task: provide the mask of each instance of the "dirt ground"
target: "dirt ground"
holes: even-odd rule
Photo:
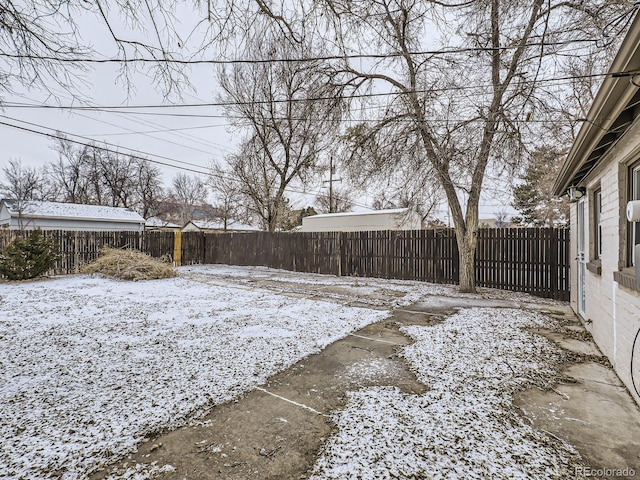
[[[93,475],[91,479],[102,479],[110,473],[120,474],[137,463],[172,464],[176,469],[157,477],[170,480],[196,479],[300,479],[309,475],[323,444],[336,428],[327,414],[344,408],[348,391],[367,386],[393,385],[408,393],[420,394],[426,390],[396,353],[399,347],[411,343],[398,329],[404,325],[432,325],[461,307],[484,306],[534,309],[555,317],[564,325],[557,331],[537,331],[562,347],[575,353],[575,362],[564,366],[562,381],[553,391],[528,390],[517,395],[513,404],[534,427],[574,446],[593,470],[592,478],[624,478],[599,476],[597,470],[631,468],[640,473],[640,411],[568,307],[517,303],[513,301],[499,300],[441,298],[395,310],[387,320],[369,326],[331,345],[318,354],[309,356],[286,371],[274,376],[262,387],[233,402],[214,407],[206,417],[190,426],[147,438],[139,446],[138,452]],[[397,297],[396,291],[355,293],[344,287],[314,288],[268,280],[235,279],[236,282],[272,289],[291,296],[323,296],[344,303],[380,307]],[[203,277],[200,281],[217,282],[222,281]]]

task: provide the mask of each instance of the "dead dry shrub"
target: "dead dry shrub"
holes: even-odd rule
[[[112,278],[135,281],[142,280],[149,280],[173,277],[178,274],[171,264],[154,258],[147,254],[136,250],[122,250],[109,247],[105,247],[100,250],[98,259],[84,266],[81,270],[82,273],[98,273]]]

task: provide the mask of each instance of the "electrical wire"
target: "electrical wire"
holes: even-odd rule
[[[50,130],[55,130],[56,133],[51,133],[43,132],[26,127],[5,122],[0,120],[0,124],[9,127],[51,138],[65,140],[75,144],[95,148],[107,152],[118,154],[122,154],[123,150],[135,153],[134,157],[143,158],[151,163],[173,168],[198,174],[235,182],[240,182],[240,179],[226,175],[217,174],[211,171],[205,172],[182,166],[167,163],[154,158],[159,158],[170,161],[202,168],[204,167],[164,156],[143,152],[139,150],[124,148],[104,142],[105,147],[96,144],[94,140],[90,138],[65,132],[41,125],[1,115],[0,118],[21,122],[29,125]],[[312,193],[292,187],[287,186],[286,190],[290,192],[306,195],[313,195]],[[365,208],[371,208],[367,205],[363,204],[354,201],[350,201],[353,205]],[[89,143],[69,138],[69,135],[91,141]],[[337,199],[343,200],[343,198],[338,196],[333,197]],[[114,147],[114,149],[106,147]]]
[[[107,125],[129,131],[129,134],[134,134],[139,135],[157,140],[177,146],[192,150],[198,152],[208,154],[212,152],[203,150],[199,148],[184,144],[180,143],[164,138],[153,135],[148,133],[140,132],[135,131],[123,126],[117,125],[107,121],[91,117],[78,112],[73,112],[73,114]]]
[[[611,44],[617,36],[621,34],[628,26],[634,16],[633,14],[640,8],[640,2],[636,1],[629,9],[611,20],[602,30],[602,38],[596,40],[596,46],[599,48],[603,48]]]
[[[110,133],[98,133],[88,134],[91,136],[120,136],[138,134],[143,134],[141,135],[156,133],[172,133],[191,130],[195,130],[215,128],[221,126],[229,126],[229,124],[220,124],[218,125],[208,125],[187,127],[173,128],[167,128],[151,130],[143,131],[136,131],[128,129],[127,128],[128,132]],[[88,116],[84,118],[89,118],[94,119]]]
[[[267,104],[346,100],[369,98],[397,96],[411,94],[438,93],[448,91],[459,91],[486,87],[491,88],[491,84],[483,85],[459,86],[389,92],[367,93],[348,95],[285,99],[259,100],[252,101],[169,104],[123,105],[104,106],[100,105],[55,105],[14,102],[5,102],[1,104],[7,108],[32,109],[45,109],[98,111],[109,113],[115,113],[121,111],[131,115],[165,116],[176,117],[207,118],[223,118],[218,114],[192,114],[148,112],[136,112],[132,110],[141,109],[203,108],[218,107],[225,107]],[[640,75],[640,70],[624,70],[626,71],[611,72],[538,79],[520,82],[520,84],[537,84],[549,82],[564,82],[579,79],[608,77],[617,78],[627,76],[631,78]]]
[[[4,115],[0,115],[1,118],[26,124],[35,127],[55,131],[55,133],[42,132],[31,128],[0,121],[0,125],[3,125],[54,139],[66,140],[77,145],[92,147],[107,152],[121,154],[123,150],[134,153],[134,157],[145,158],[152,163],[184,170],[199,174],[208,175],[208,172],[199,171],[189,167],[206,168],[206,167],[160,155],[152,154],[138,150],[125,147],[121,147],[107,142],[101,142],[104,147],[97,144],[95,139],[81,135],[73,134],[34,123],[10,117]],[[185,165],[188,167],[184,167],[145,157],[153,157]],[[86,141],[75,140],[66,136],[80,138]]]
[[[635,379],[633,369],[634,365],[634,361],[635,351],[636,345],[640,336],[640,328],[636,334],[632,346],[630,364],[630,375],[633,387],[637,396],[640,398],[640,393],[637,385]]]
[[[145,135],[151,133],[173,133],[183,130],[206,128],[236,126],[236,123],[221,123],[214,126],[210,126],[179,128],[168,128],[150,131],[135,131],[128,129],[132,133],[108,133],[104,134],[98,133],[92,135],[96,136],[115,136],[137,134]],[[235,115],[227,115],[219,114],[215,115],[179,114],[175,116],[189,116],[221,119],[238,120],[246,120],[246,117]],[[284,117],[270,116],[268,120],[283,121],[310,121],[325,122],[326,118],[300,117]],[[425,122],[443,123],[454,122],[467,122],[471,120],[470,118],[444,117],[440,118],[424,118]],[[382,120],[374,118],[345,118],[340,122],[349,123],[377,123]],[[543,119],[514,119],[509,121],[513,123],[548,123],[551,117],[546,117]],[[105,121],[98,120],[88,116],[80,114],[74,111],[73,114],[78,115],[119,128],[125,128]],[[153,115],[152,113],[138,112],[126,112],[121,115],[125,115],[145,115]],[[417,122],[416,120],[409,118],[399,119],[396,122],[409,123]],[[210,142],[218,148],[231,152],[230,150],[214,142]],[[96,109],[95,112],[106,113],[119,113],[100,109]],[[574,119],[577,121],[588,121],[585,119]],[[166,116],[174,116],[171,114],[162,114]],[[558,120],[564,120],[564,117]],[[162,139],[158,137],[151,138]],[[10,104],[7,108],[11,108]]]
[[[358,54],[330,55],[299,58],[289,57],[262,59],[192,59],[188,60],[171,58],[148,58],[144,57],[128,58],[85,58],[79,57],[71,58],[67,57],[61,58],[53,56],[21,54],[13,54],[5,52],[0,52],[0,57],[21,60],[34,60],[73,64],[128,64],[143,63],[189,65],[222,65],[255,64],[298,63],[307,63],[338,60],[376,59],[385,59],[407,56],[402,52],[393,52],[381,54],[370,54],[366,53]],[[496,47],[457,47],[435,50],[413,51],[407,53],[412,56],[426,56],[449,55],[465,53],[476,53],[515,50],[520,48],[539,47],[555,47],[582,43],[587,44],[597,44],[599,39],[585,38],[551,42],[533,42],[522,45],[508,45]]]

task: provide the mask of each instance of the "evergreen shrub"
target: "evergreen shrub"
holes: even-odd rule
[[[10,280],[24,280],[34,278],[43,274],[52,268],[55,262],[58,257],[56,244],[51,240],[45,238],[39,230],[35,230],[25,238],[18,238],[13,241],[0,256],[0,275]]]

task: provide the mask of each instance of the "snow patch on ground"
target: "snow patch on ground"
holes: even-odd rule
[[[539,314],[512,309],[475,308],[461,311],[440,324],[428,327],[412,326],[401,329],[416,341],[403,349],[403,354],[420,379],[430,390],[422,395],[409,395],[391,387],[370,388],[350,393],[347,408],[334,416],[340,431],[328,441],[314,469],[312,479],[384,479],[407,478],[453,479],[503,479],[576,478],[575,468],[580,460],[575,451],[527,425],[512,409],[511,399],[515,392],[533,385],[544,387],[552,385],[556,372],[554,365],[562,360],[562,352],[543,337],[527,332],[524,328],[548,326],[552,320]]]
[[[128,468],[127,470],[115,477],[111,475],[105,478],[108,480],[151,480],[159,478],[166,473],[171,473],[177,471],[174,466],[167,464],[159,467],[156,462],[149,464],[137,464],[133,467]]]
[[[313,287],[321,296],[328,298],[339,298],[343,296],[353,300],[363,300],[357,296],[370,296],[369,300],[374,300],[377,293],[396,293],[398,298],[371,303],[385,306],[389,308],[405,306],[419,302],[425,305],[438,304],[440,297],[472,300],[497,300],[528,304],[534,302],[538,305],[563,306],[567,304],[553,300],[533,297],[528,294],[496,289],[478,288],[478,293],[459,293],[459,286],[438,284],[407,280],[384,279],[369,277],[338,277],[331,275],[294,272],[258,266],[195,265],[179,267],[184,274],[194,274],[232,281],[247,287],[261,280],[278,283],[284,291],[307,292]],[[334,293],[344,287],[346,293],[342,295]]]
[[[144,436],[159,429],[178,427],[214,405],[233,398],[261,384],[270,376],[353,331],[386,316],[386,312],[280,295],[270,291],[232,288],[179,278],[131,283],[86,276],[72,276],[19,284],[0,284],[0,456],[0,477],[12,479],[39,479],[59,475],[65,480],[81,478],[104,462],[131,452]]]
[[[360,361],[349,365],[345,368],[345,376],[361,383],[373,382],[381,378],[393,379],[399,377],[402,372],[399,366],[391,359],[375,358]]]

